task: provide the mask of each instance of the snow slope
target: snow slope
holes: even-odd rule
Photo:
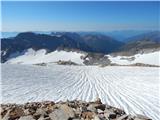
[[[21,65],[3,64],[2,67],[2,102],[5,103],[11,102],[12,103],[24,103],[30,101],[35,101],[50,100],[57,101],[70,99],[69,100],[79,99],[88,101],[93,100],[98,96],[102,99],[102,101],[110,105],[124,109],[127,113],[136,114],[142,114],[150,117],[154,120],[160,120],[159,115],[159,110],[160,106],[159,101],[159,87],[160,83],[159,76],[159,68],[151,67],[122,67],[114,66],[106,67],[102,68],[97,66],[74,66],[52,65],[45,66],[29,65]]]
[[[43,49],[36,51],[30,48],[30,49],[27,50],[22,52],[23,53],[15,53],[11,55],[6,63],[11,64],[32,64],[43,63],[56,62],[60,60],[62,60],[66,61],[71,60],[71,61],[82,65],[84,60],[80,58],[82,57],[80,56],[85,56],[85,54],[83,53],[72,52],[60,51],[55,51],[48,53],[47,53],[45,49]],[[133,56],[118,56],[114,57],[110,55],[106,55],[109,59],[112,62],[110,63],[115,63],[121,65],[128,65],[137,63],[141,63],[153,65],[160,65],[160,51],[158,51],[154,52],[141,54],[137,54]]]
[[[9,60],[5,63],[16,64],[30,64],[43,63],[56,62],[60,60],[68,61],[69,60],[78,64],[83,64],[83,60],[80,58],[83,54],[75,52],[58,51],[55,51],[50,53],[46,53],[46,51],[47,50],[43,49],[36,51],[31,48],[21,53],[15,53],[11,55]]]
[[[160,65],[160,51],[156,51],[156,52],[141,54],[137,54],[133,56],[128,56],[130,57],[126,56],[118,56],[114,57],[110,55],[107,55],[109,58],[111,62],[111,63],[115,63],[121,65],[128,65],[137,63],[141,63],[153,65]]]

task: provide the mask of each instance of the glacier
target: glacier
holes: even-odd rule
[[[159,72],[159,67],[135,67],[113,66],[102,67],[94,66],[68,66],[52,64],[48,64],[47,66],[29,65],[13,64],[2,64],[2,78],[1,82],[2,94],[2,98],[1,103],[23,103],[37,101],[51,100],[55,101],[76,100],[92,101],[99,97],[105,103],[125,110],[126,113],[133,114],[140,114],[145,115],[155,120],[160,120],[159,116],[160,112],[159,110],[160,106],[160,93],[159,89],[160,85]]]

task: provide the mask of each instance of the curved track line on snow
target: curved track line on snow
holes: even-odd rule
[[[53,101],[68,100],[66,99],[72,100],[77,99],[81,100],[90,101],[94,100],[97,96],[101,98],[104,103],[117,107],[124,109],[127,113],[136,114],[143,114],[150,117],[154,120],[159,120],[159,107],[160,109],[159,100],[159,68],[145,67],[118,67],[114,66],[102,68],[95,66],[74,66],[52,65],[46,66],[46,67],[30,65],[2,65],[2,98],[4,103],[11,102],[22,103],[30,101],[55,100]]]

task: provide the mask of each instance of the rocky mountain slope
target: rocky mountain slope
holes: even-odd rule
[[[125,44],[119,41],[115,40],[112,38],[111,37],[99,34],[100,35],[92,35],[88,34],[88,35],[83,36],[83,40],[84,40],[86,44],[92,48],[93,48],[93,50],[99,53],[103,53],[107,54],[105,53],[110,53],[116,50],[118,50],[116,49],[124,45]]]
[[[126,41],[127,41],[125,45],[121,47],[120,48],[117,52],[122,52],[126,54],[127,55],[138,54],[136,53],[143,52],[160,50],[160,32],[158,31],[154,31],[156,32],[152,32],[138,35],[127,39]]]
[[[84,39],[77,34],[75,33],[66,33],[58,35],[50,34],[52,35],[42,34],[38,34],[30,32],[26,32],[24,33],[20,33],[15,37],[11,38],[7,38],[1,39],[1,61],[4,62],[5,62],[10,55],[16,52],[22,52],[30,48],[35,49],[33,50],[45,49],[49,52],[54,51],[58,49],[62,49],[73,50],[71,49],[77,50],[89,52],[99,52],[103,53],[113,51],[111,50],[115,50],[115,47],[120,47],[121,44],[118,44],[119,42],[107,37],[104,37],[103,40],[104,41],[106,42],[103,42],[104,46],[98,45],[97,46],[102,48],[100,49],[96,49],[98,48],[92,47],[99,43],[100,39],[93,39],[94,41],[94,43],[93,42],[92,45],[86,43]],[[112,46],[108,50],[107,46]],[[88,40],[89,39],[85,40],[88,41]],[[92,37],[90,38],[92,39]]]

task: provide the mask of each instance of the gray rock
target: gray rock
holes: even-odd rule
[[[117,114],[109,110],[105,110],[104,113],[104,115],[105,117],[111,119],[109,118],[114,119],[115,119],[117,115],[115,115]]]
[[[51,118],[50,117],[46,117],[44,118],[44,116],[40,116],[40,118],[38,120],[51,120]],[[36,119],[37,120],[37,119]]]
[[[71,108],[66,105],[61,105],[59,109],[55,109],[52,113],[49,114],[49,116],[51,119],[52,120],[68,120],[69,118],[73,118],[75,114],[74,113],[72,109],[73,108]]]
[[[60,109],[56,109],[55,111],[49,114],[49,116],[51,119],[52,120],[68,120],[69,119],[69,115],[62,110]]]
[[[72,118],[76,115],[75,114],[72,108],[65,104],[64,104],[60,106],[60,110],[61,109],[67,114],[69,114],[67,115]]]
[[[97,112],[100,114],[105,112],[100,109],[97,109]]]
[[[25,116],[30,115],[30,113],[28,109],[26,109],[25,108],[24,113]]]
[[[39,108],[37,109],[35,114],[45,115],[47,113],[41,108]]]
[[[95,115],[93,120],[102,120],[96,115]]]
[[[94,112],[97,112],[97,108],[96,110],[95,105],[91,104],[87,107],[87,110]]]
[[[113,108],[113,112],[121,116],[124,115],[125,115],[125,114],[124,110],[117,108]]]
[[[30,115],[28,116],[23,116],[18,119],[21,120],[34,120],[36,119],[32,119],[34,118]]]
[[[126,120],[128,117],[128,115],[123,115],[118,118],[115,120]]]

